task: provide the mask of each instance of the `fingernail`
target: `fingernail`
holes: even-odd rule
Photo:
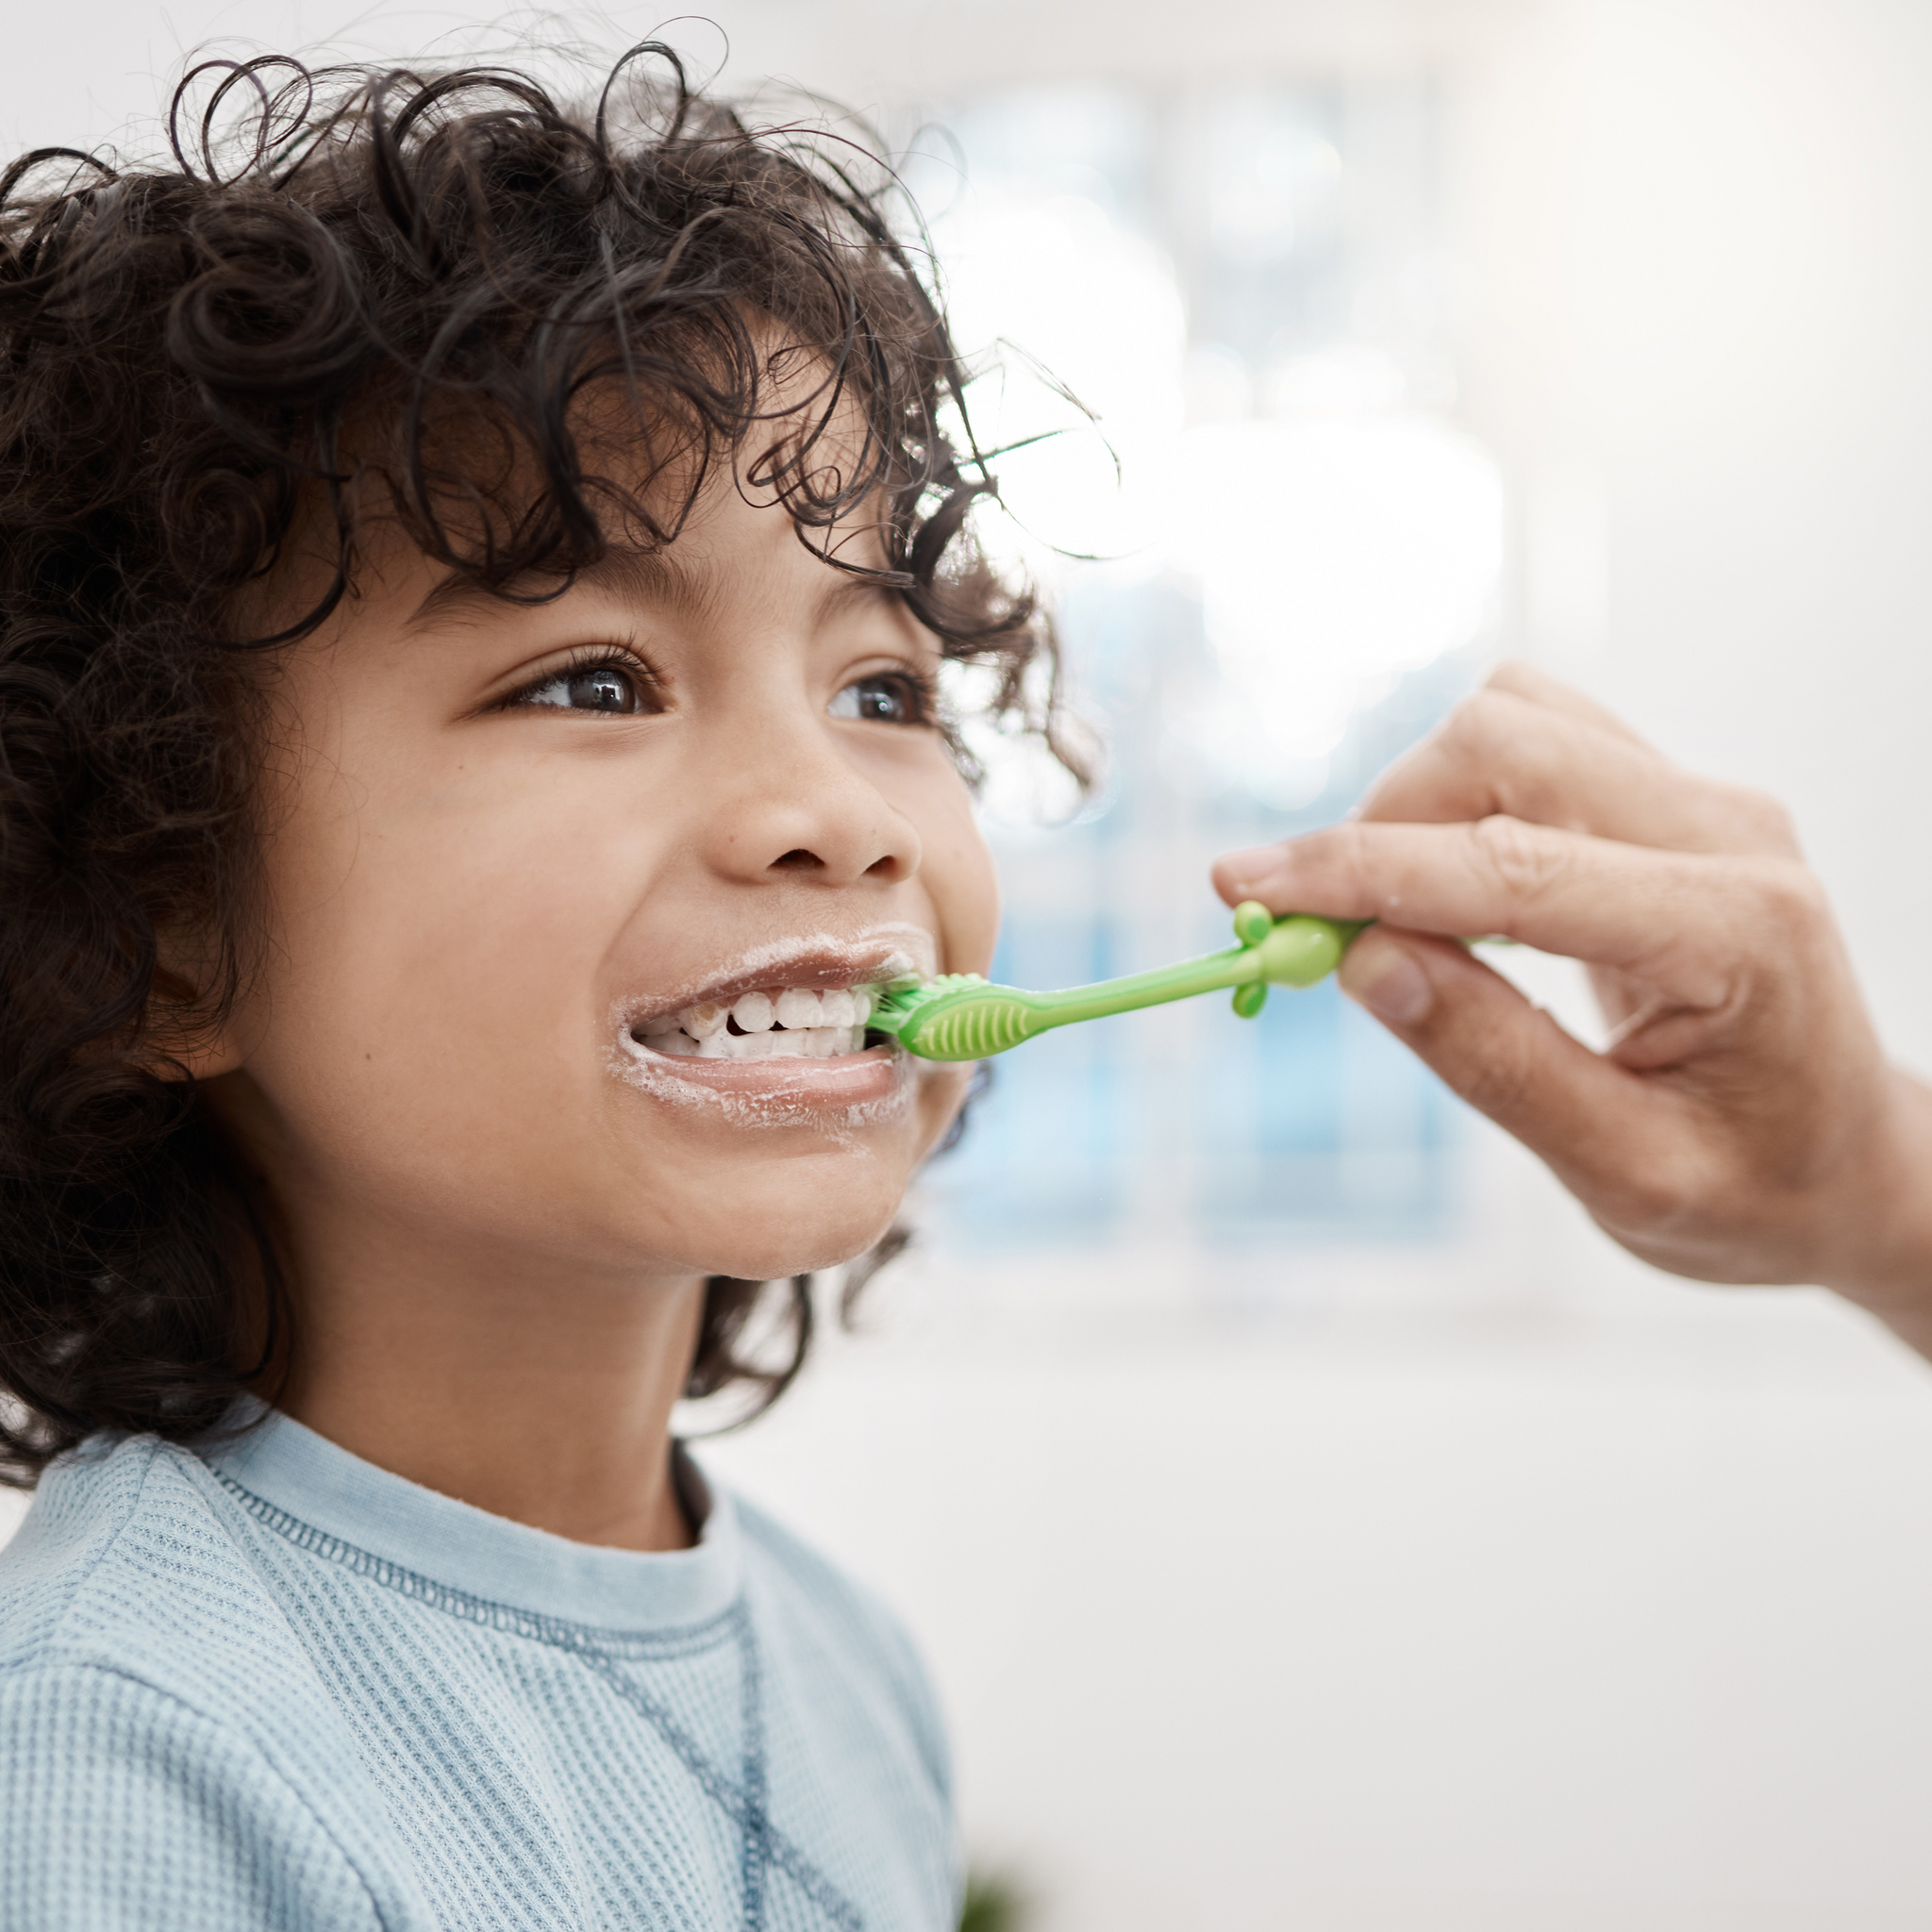
[[[1217,861],[1217,870],[1229,880],[1235,890],[1244,894],[1281,871],[1284,856],[1283,846],[1272,845],[1223,855]]]
[[[1387,941],[1357,951],[1346,960],[1342,976],[1345,992],[1384,1023],[1398,1027],[1413,1026],[1425,1016],[1433,1001],[1433,987],[1425,971],[1407,950]]]

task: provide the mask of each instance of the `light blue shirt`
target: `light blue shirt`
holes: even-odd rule
[[[684,1553],[644,1554],[576,1544],[480,1511],[376,1469],[286,1418],[205,1457],[147,1437],[98,1439],[51,1467],[0,1568],[0,1927],[6,1932],[327,1932],[604,1927],[939,1932],[955,1923],[957,1872],[944,1740],[924,1674],[898,1625],[870,1598],[762,1515],[680,1467],[687,1497],[705,1512],[700,1542]]]

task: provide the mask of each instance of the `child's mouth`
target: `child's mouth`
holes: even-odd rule
[[[868,1027],[876,988],[911,974],[928,978],[936,966],[933,936],[924,928],[893,922],[855,936],[806,935],[767,942],[645,1007],[641,1001],[619,1012],[619,1069],[627,1081],[660,1100],[682,1106],[712,1105],[735,1124],[853,1127],[896,1121],[920,1090],[919,1066],[890,1036]]]
[[[729,1003],[707,1000],[632,1028],[631,1039],[650,1050],[670,1057],[709,1059],[827,1058],[864,1051],[872,999],[868,989],[783,987],[747,991]]]

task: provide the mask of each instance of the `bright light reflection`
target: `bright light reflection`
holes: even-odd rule
[[[998,351],[1000,370],[974,385],[971,404],[982,446],[1045,438],[998,459],[996,470],[1010,514],[1029,538],[1036,568],[1056,552],[1116,557],[1158,539],[1147,490],[1182,424],[1180,372],[1186,334],[1181,301],[1171,269],[1156,247],[1118,227],[1095,201],[1065,192],[1043,196],[999,185],[967,192],[934,229],[956,339],[970,358]],[[1057,383],[1099,419],[1096,426],[1055,391]]]
[[[1402,408],[1402,371],[1379,351],[1345,345],[1271,369],[1259,396],[1270,416],[1244,416],[1232,381],[1224,404],[1186,428],[1187,402],[1214,373],[1199,349],[1187,359],[1184,308],[1171,266],[1155,246],[1121,229],[1092,198],[1006,182],[964,192],[934,231],[958,341],[970,357],[991,356],[995,369],[973,388],[974,425],[983,447],[1043,437],[995,464],[1015,527],[987,529],[987,541],[1068,591],[1078,581],[1064,554],[1139,558],[1145,568],[1172,567],[1199,583],[1206,628],[1222,677],[1173,728],[1169,776],[1197,793],[1239,786],[1265,802],[1293,809],[1319,795],[1352,720],[1410,673],[1474,640],[1492,614],[1502,566],[1505,507],[1497,469],[1476,441],[1441,420]],[[986,746],[995,793],[1033,791],[1038,774],[1001,781],[1006,751]],[[1056,382],[1095,413],[1097,429],[1055,391]]]
[[[1358,710],[1384,698],[1399,678],[1474,639],[1491,616],[1500,579],[1504,536],[1504,496],[1495,465],[1473,437],[1427,416],[1395,413],[1203,425],[1181,437],[1172,460],[1169,556],[1201,584],[1206,629],[1226,683],[1179,726],[1206,776],[1219,760],[1229,781],[1287,808],[1305,803],[1323,788],[1328,759]]]

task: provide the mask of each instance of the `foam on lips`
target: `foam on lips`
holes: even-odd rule
[[[729,1003],[704,1001],[648,1023],[632,1034],[647,1049],[672,1057],[720,1059],[779,1058],[823,1058],[862,1052],[873,999],[865,988],[819,990],[789,987],[747,991]]]

